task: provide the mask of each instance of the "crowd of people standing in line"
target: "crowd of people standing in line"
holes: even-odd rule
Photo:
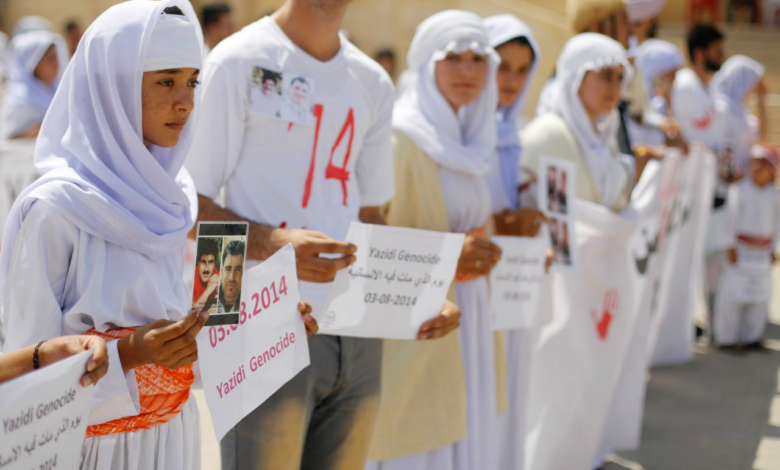
[[[22,21],[9,44],[7,83],[0,111],[0,139],[37,138],[34,161],[41,177],[18,197],[8,218],[0,252],[0,380],[9,380],[36,367],[92,347],[93,355],[82,383],[97,385],[83,452],[82,469],[191,469],[200,467],[198,411],[189,396],[197,353],[196,337],[209,314],[188,308],[193,298],[182,279],[185,240],[197,221],[250,221],[246,268],[256,265],[290,242],[295,248],[302,304],[298,306],[310,336],[311,364],[244,419],[221,441],[223,469],[477,470],[523,468],[524,412],[518,375],[528,339],[521,330],[498,335],[490,329],[488,275],[503,254],[489,236],[546,237],[546,221],[534,191],[542,157],[554,156],[576,167],[576,195],[556,190],[556,205],[569,206],[576,197],[621,212],[650,160],[663,158],[666,146],[687,150],[689,144],[705,144],[718,158],[718,173],[707,250],[709,304],[716,345],[733,352],[761,348],[768,305],[740,302],[723,295],[731,267],[748,258],[771,264],[780,227],[780,195],[773,185],[780,157],[767,143],[764,66],[743,55],[724,60],[723,35],[715,26],[695,25],[687,36],[690,69],[676,46],[653,37],[664,0],[581,1],[570,12],[573,30],[541,95],[536,116],[527,122],[521,113],[542,53],[530,27],[509,13],[483,19],[471,12],[451,10],[435,14],[417,26],[397,92],[386,69],[351,44],[339,30],[350,0],[287,0],[280,9],[236,32],[227,6],[204,8],[202,29],[188,0],[122,2],[104,12],[72,47],[39,17]],[[312,315],[323,304],[335,274],[356,261],[355,245],[342,241],[352,221],[466,234],[451,297],[419,331],[418,342],[318,335]],[[304,116],[269,112],[263,94],[296,85]],[[176,389],[150,407],[143,392],[160,379],[176,383]],[[349,126],[349,155],[332,173],[332,147]],[[758,96],[757,117],[744,105],[749,94]],[[384,50],[377,59],[394,68],[393,53]],[[78,37],[77,24],[67,30]]]

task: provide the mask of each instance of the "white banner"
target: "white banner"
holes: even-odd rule
[[[81,463],[82,444],[86,433],[90,404],[94,389],[93,385],[85,388],[80,385],[80,380],[84,374],[86,364],[92,355],[92,351],[86,351],[37,371],[28,374],[0,386],[0,421],[2,425],[0,432],[0,467],[4,470],[28,470],[77,469]]]
[[[348,268],[340,271],[333,282],[326,306],[317,317],[321,333],[345,336],[399,339],[415,339],[422,323],[438,315],[452,283],[463,246],[464,235],[405,228],[352,223],[345,240],[357,246],[357,261]]]
[[[659,317],[656,323],[659,327],[656,341],[648,344],[654,348],[651,360],[651,365],[675,365],[691,360],[694,338],[695,299],[699,292],[703,272],[704,250],[715,182],[715,157],[703,147],[692,146],[689,155],[681,160],[678,171],[679,187],[677,198],[677,213],[671,217],[671,225],[667,230],[679,239],[675,242],[670,240],[669,244],[674,246],[669,249],[663,275],[664,284],[658,298]]]
[[[683,265],[703,256],[703,245],[685,248],[681,242],[703,235],[707,220],[701,218],[701,211],[708,211],[708,205],[700,202],[710,200],[714,173],[706,171],[708,155],[697,151],[686,158],[674,149],[667,151],[662,164],[651,162],[645,170],[642,179],[632,194],[632,207],[639,216],[639,228],[632,242],[634,265],[632,275],[636,296],[637,320],[630,349],[626,358],[603,433],[599,457],[616,450],[634,450],[640,445],[646,386],[646,373],[660,333],[664,325],[671,324],[681,333],[675,336],[678,346],[671,351],[680,351],[679,361],[689,354],[693,337],[692,310],[687,314],[669,308],[669,297],[678,287],[673,285],[677,271],[683,270],[688,278],[676,282],[683,282],[683,288],[695,292],[701,268]],[[685,249],[699,250],[699,252],[681,253]]]
[[[216,435],[219,440],[242,419],[259,406],[283,385],[309,365],[309,351],[305,327],[297,307],[299,298],[294,249],[288,244],[266,261],[243,274],[243,290],[239,324],[207,327],[202,330],[198,337],[199,364],[205,396],[212,418]]]
[[[559,270],[552,272],[552,296],[541,303],[551,306],[551,313],[541,312],[543,321],[531,366],[526,445],[526,468],[537,470],[589,469],[598,450],[600,436],[633,334],[637,318],[631,273],[633,268],[629,245],[637,227],[636,221],[627,216],[619,216],[604,207],[577,200],[576,228],[579,271]]]
[[[502,249],[502,257],[491,272],[490,277],[491,300],[490,305],[492,330],[524,329],[532,326],[538,312],[538,305],[545,276],[544,268],[546,253],[550,243],[544,238],[496,236],[491,240]]]

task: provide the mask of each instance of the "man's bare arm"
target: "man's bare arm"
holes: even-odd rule
[[[250,226],[247,247],[247,258],[251,259],[264,260],[290,242],[294,247],[296,252],[296,262],[299,279],[311,282],[329,282],[333,280],[337,271],[345,268],[355,261],[354,254],[357,248],[352,244],[335,240],[320,232],[300,229],[284,229],[250,221]],[[227,209],[220,207],[209,198],[199,194],[199,221],[246,221],[246,219]],[[320,257],[320,253],[339,254],[344,255],[333,259]]]

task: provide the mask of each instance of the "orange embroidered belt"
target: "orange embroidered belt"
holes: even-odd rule
[[[145,365],[134,369],[139,395],[140,411],[138,415],[125,417],[97,425],[88,426],[86,437],[104,436],[109,434],[131,432],[145,429],[149,429],[168,422],[181,412],[189,397],[190,388],[194,380],[194,376],[191,365],[174,370],[156,365]],[[99,332],[91,328],[86,334],[99,336],[108,341],[117,340],[132,333],[136,328],[110,329],[105,332]]]
[[[456,273],[456,281],[461,282],[465,282],[475,280],[482,276],[469,274],[460,273]],[[484,225],[472,231],[467,233],[468,234],[481,239],[484,235],[485,229]]]
[[[772,239],[763,237],[755,237],[743,234],[738,234],[737,238],[739,242],[754,248],[769,248],[772,243]]]

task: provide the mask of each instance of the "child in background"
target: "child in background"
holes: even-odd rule
[[[774,183],[780,158],[779,150],[769,145],[761,144],[752,146],[751,155],[750,176],[731,186],[728,198],[728,235],[732,241],[728,251],[729,266],[718,290],[714,327],[716,343],[723,350],[740,352],[765,349],[761,340],[767,320],[768,304],[771,297],[771,281],[770,266],[778,260],[774,248],[780,234],[780,193]],[[748,288],[740,289],[741,284]],[[745,276],[750,276],[749,282]]]

